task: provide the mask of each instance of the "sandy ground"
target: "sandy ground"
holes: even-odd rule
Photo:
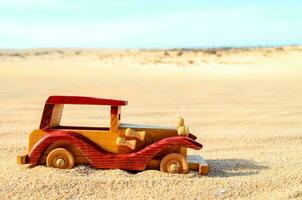
[[[0,199],[144,199],[298,199],[302,199],[302,47],[284,47],[283,48],[199,50],[144,51],[132,50],[125,51],[107,50],[54,50],[0,51]],[[132,123],[174,125],[177,116],[182,115],[190,127],[191,132],[197,135],[204,146],[203,150],[189,153],[203,155],[211,167],[209,174],[203,177],[194,172],[184,175],[170,175],[151,170],[135,174],[120,170],[96,170],[87,166],[78,166],[70,170],[56,170],[41,166],[30,169],[16,165],[16,155],[26,146],[28,133],[33,129],[38,128],[44,102],[48,95],[82,95],[111,98],[127,99],[130,104],[122,109],[122,121]],[[63,116],[68,120],[78,120],[84,124],[99,123],[94,113],[86,115],[76,108],[75,113],[71,111]]]

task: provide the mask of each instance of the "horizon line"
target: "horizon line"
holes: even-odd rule
[[[0,51],[17,51],[36,50],[59,50],[57,49],[66,50],[74,50],[78,49],[89,50],[148,50],[184,50],[182,51],[191,50],[197,50],[218,49],[222,50],[235,49],[255,49],[268,48],[289,47],[298,47],[302,46],[302,44],[284,44],[280,45],[246,45],[222,46],[215,46],[209,47],[211,46],[205,47],[182,47],[162,48],[139,48],[141,47],[133,48],[122,48],[124,47],[116,48],[96,47],[40,47],[20,48],[0,48]]]

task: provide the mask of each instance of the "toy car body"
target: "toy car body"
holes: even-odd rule
[[[187,173],[189,169],[196,170],[203,175],[208,172],[208,165],[201,156],[187,156],[187,147],[198,150],[202,148],[202,145],[196,141],[196,137],[188,131],[182,118],[179,119],[178,124],[176,128],[169,128],[157,126],[146,126],[121,123],[121,106],[127,105],[127,101],[74,96],[50,96],[46,101],[39,129],[32,131],[29,136],[28,147],[24,154],[16,156],[18,164],[29,164],[31,167],[39,164],[45,164],[49,167],[61,168],[66,169],[71,168],[76,164],[89,164],[94,167],[105,169],[141,170],[150,169],[159,169],[164,172],[173,173]],[[60,125],[64,104],[101,105],[110,106],[110,127],[87,127],[65,126]]]

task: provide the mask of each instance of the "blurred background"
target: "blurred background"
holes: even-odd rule
[[[0,0],[0,48],[67,48],[71,47],[94,48],[188,48],[211,47],[231,47],[293,45],[302,43],[302,2],[298,0],[278,1],[270,0],[264,1],[258,0],[252,1],[230,0],[213,1],[207,0],[194,0],[180,1],[170,0],[162,1],[158,0],[148,1],[132,0],[116,1],[92,0],[88,2],[83,0]]]

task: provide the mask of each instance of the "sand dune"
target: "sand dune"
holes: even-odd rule
[[[275,48],[187,50],[124,50],[38,49],[19,51],[0,50],[0,179],[0,199],[56,199],[61,198],[104,199],[221,199],[302,199],[302,56],[302,46]],[[207,160],[211,168],[208,176],[201,177],[194,172],[184,175],[170,175],[151,170],[135,174],[120,170],[96,170],[86,166],[78,166],[70,170],[56,170],[41,166],[29,169],[16,165],[16,156],[26,145],[28,132],[38,127],[44,102],[48,95],[80,95],[124,99],[129,100],[129,105],[122,110],[122,121],[132,123],[174,125],[178,115],[182,115],[190,127],[191,132],[197,135],[204,146],[203,150],[189,152],[193,154],[202,154]],[[80,110],[75,110],[76,114],[69,112],[64,117],[71,120],[80,120],[83,124],[98,123],[98,118],[92,114],[87,116]]]

